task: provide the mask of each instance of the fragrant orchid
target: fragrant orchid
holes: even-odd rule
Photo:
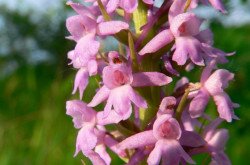
[[[201,30],[202,19],[191,11],[202,3],[209,2],[212,6],[223,13],[227,12],[220,0],[201,1],[197,0],[183,0],[165,1],[158,7],[154,4],[160,4],[152,0],[84,0],[83,4],[68,1],[67,3],[78,15],[70,16],[66,21],[66,26],[70,34],[67,39],[73,40],[76,44],[75,48],[67,53],[73,67],[78,70],[75,78],[73,94],[79,89],[80,99],[85,95],[84,100],[77,100],[67,101],[66,108],[66,114],[72,117],[75,128],[79,129],[76,142],[76,148],[75,157],[80,151],[95,165],[111,165],[112,159],[106,150],[107,146],[128,165],[136,165],[146,161],[150,165],[164,164],[162,165],[195,164],[191,156],[202,153],[208,153],[211,157],[211,164],[229,165],[230,161],[224,152],[225,144],[229,133],[225,128],[217,129],[218,125],[225,120],[229,122],[237,118],[233,111],[238,105],[232,102],[225,91],[229,81],[233,80],[234,74],[224,69],[218,69],[218,64],[225,64],[229,61],[227,57],[235,53],[226,53],[214,47],[213,34],[210,29]],[[209,116],[205,108],[209,101],[210,97],[214,100],[220,117]],[[203,69],[201,78],[191,77],[194,67]],[[88,86],[93,89],[84,91],[90,82],[94,83]],[[188,80],[197,80],[201,81],[193,83]],[[173,80],[177,85],[170,84]],[[112,43],[106,42],[112,39]]]
[[[202,74],[201,81],[201,87],[199,91],[192,101],[191,100],[189,111],[191,116],[194,117],[198,117],[202,115],[203,111],[209,100],[209,97],[212,96],[217,106],[217,109],[221,118],[225,119],[226,121],[231,122],[233,118],[237,119],[238,118],[234,115],[233,108],[238,107],[238,105],[233,103],[230,99],[228,95],[224,92],[224,89],[228,86],[228,82],[233,79],[234,76],[235,75],[224,69],[220,69],[211,74],[215,61],[212,61],[204,70]]]

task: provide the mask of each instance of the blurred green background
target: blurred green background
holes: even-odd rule
[[[66,100],[74,98],[71,95],[75,71],[72,67],[67,65],[68,61],[66,57],[68,51],[74,47],[74,43],[64,39],[67,34],[65,27],[65,21],[66,17],[72,14],[72,10],[65,5],[65,1],[55,0],[56,1],[42,0],[38,1],[26,0],[11,0],[7,2],[0,0],[0,165],[37,164],[81,164],[82,155],[73,158],[77,132],[73,127],[70,117],[65,115],[65,104]],[[224,66],[236,74],[235,81],[232,82],[228,91],[233,101],[238,103],[242,106],[236,110],[236,114],[240,117],[241,121],[236,121],[224,125],[230,130],[230,139],[228,142],[226,150],[233,164],[249,164],[250,146],[250,114],[248,111],[250,107],[250,77],[250,1],[238,1],[238,6],[233,3],[228,3],[229,12],[233,13],[232,15],[222,16],[212,10],[205,8],[201,16],[209,16],[210,21],[209,24],[214,32],[215,46],[227,52],[237,51],[236,55],[230,58],[230,62]],[[88,99],[89,95],[84,96]],[[246,13],[240,13],[245,10]]]

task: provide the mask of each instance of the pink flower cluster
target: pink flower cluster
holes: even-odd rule
[[[69,17],[66,22],[66,26],[70,34],[67,38],[74,41],[77,46],[67,54],[70,62],[77,71],[74,82],[73,94],[79,91],[80,96],[79,100],[71,100],[66,103],[66,114],[73,118],[74,127],[79,130],[76,141],[76,148],[75,157],[80,151],[95,165],[109,165],[112,159],[106,149],[107,147],[129,165],[135,165],[145,161],[150,165],[155,165],[159,164],[168,165],[195,163],[192,157],[197,154],[206,153],[211,156],[211,165],[230,165],[230,161],[224,151],[225,145],[228,138],[228,130],[218,127],[222,121],[230,122],[234,119],[238,119],[233,110],[240,105],[233,103],[224,90],[228,85],[229,81],[233,80],[234,74],[225,69],[219,69],[217,64],[224,64],[228,62],[228,57],[234,54],[221,51],[213,46],[213,34],[209,29],[201,30],[201,25],[204,20],[199,19],[192,11],[201,2],[197,0],[165,0],[159,8],[155,6],[156,1],[150,0],[84,0],[83,4],[68,1],[67,5],[71,6],[77,14]],[[95,79],[100,87],[91,101],[87,103],[82,100],[83,95],[88,95],[85,91],[90,79]],[[102,48],[111,43],[104,42],[107,37],[112,37],[117,40],[119,48],[105,53]],[[208,0],[207,5],[211,5],[220,12],[227,13],[220,0]],[[191,75],[196,68],[202,69],[201,78],[191,83],[185,75]],[[216,105],[218,117],[211,115],[210,109],[205,110],[211,98],[211,103]],[[101,104],[102,110],[96,107]]]

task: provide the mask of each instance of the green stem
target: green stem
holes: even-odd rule
[[[137,72],[139,70],[138,67],[139,66],[138,63],[137,56],[135,51],[134,42],[131,32],[128,32],[128,44],[129,42],[130,55],[132,63],[132,67],[133,71]]]
[[[105,8],[102,2],[100,1],[102,0],[97,0],[99,8],[102,14],[105,21],[111,21],[111,19],[109,15],[105,9]]]
[[[186,103],[188,95],[190,91],[189,89],[190,88],[186,89],[184,94],[177,108],[176,113],[176,118],[179,122],[181,119],[182,112],[184,111],[184,110]]]
[[[141,32],[141,27],[147,23],[147,8],[145,4],[140,0],[138,2],[138,6],[136,10],[133,13],[133,20],[135,28],[136,35],[137,34],[139,35],[142,31]]]

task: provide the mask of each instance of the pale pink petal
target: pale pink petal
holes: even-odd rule
[[[146,100],[136,93],[132,87],[130,86],[128,86],[127,89],[129,99],[138,107],[141,108],[146,108],[148,107],[147,104]]]
[[[160,141],[156,141],[158,142],[156,143],[154,148],[149,155],[149,156],[147,160],[148,165],[158,165],[160,162],[162,154],[162,146],[163,148],[162,144],[163,145],[161,140],[158,140]]]
[[[109,94],[110,94],[110,90],[105,86],[104,86],[102,87],[101,87],[92,100],[88,105],[88,106],[93,107],[97,106],[99,104],[108,98]]]
[[[184,65],[186,62],[188,58],[188,52],[186,48],[184,43],[186,42],[186,41],[179,37],[176,40],[176,48],[172,57],[172,60],[176,62],[179,65]]]
[[[122,117],[113,110],[111,110],[107,117],[104,118],[104,113],[103,111],[99,112],[98,111],[96,118],[97,116],[97,124],[100,125],[106,125],[115,123],[119,123],[122,119]]]
[[[83,154],[90,159],[93,165],[107,165],[103,159],[101,158],[99,154],[91,150],[92,151],[88,151],[90,152]]]
[[[209,1],[214,8],[220,11],[225,14],[228,12],[226,11],[224,6],[222,2],[220,1],[222,0],[209,0]]]
[[[89,75],[92,76],[97,74],[98,66],[97,61],[95,60],[90,60],[88,63],[88,67]]]
[[[201,88],[197,95],[192,100],[190,103],[189,110],[189,112],[192,118],[196,118],[202,116],[203,113],[205,108],[207,105],[210,97],[208,92],[205,89]]]
[[[143,147],[156,143],[157,140],[156,139],[153,134],[153,131],[149,130],[151,131],[147,131],[141,132],[137,134],[131,136],[127,138],[120,143],[119,144],[119,148],[124,149],[129,149]]]
[[[109,0],[109,1],[106,6],[108,14],[109,13],[111,13],[115,11],[119,5],[119,1],[121,0]]]
[[[154,0],[143,0],[143,2],[150,5],[154,4]]]
[[[104,109],[104,117],[107,117],[111,110],[113,104],[114,109],[117,113],[119,115],[122,117],[123,117],[124,120],[130,116],[132,112],[131,107],[131,102],[129,98],[129,90],[128,92],[129,86],[127,85],[126,85],[112,89],[110,93],[109,98],[106,105]]]
[[[182,13],[173,18],[172,22],[171,20],[170,29],[171,31],[175,37],[184,36],[194,36],[198,34],[199,33],[199,29],[201,24],[201,21],[197,18],[195,14],[191,13]]]
[[[165,75],[165,74],[157,72],[143,72],[139,73],[134,73],[133,76],[133,81],[131,85],[135,87],[152,86],[161,86],[169,84],[172,80],[172,78]]]
[[[67,18],[66,22],[66,26],[71,35],[72,35],[73,39],[77,41],[78,40],[85,34],[85,29],[82,23],[83,19],[80,15],[74,15],[76,16],[72,16],[68,18]]]
[[[89,16],[87,17],[93,18],[93,14],[91,10],[83,5],[79,3],[75,3],[71,1],[68,1],[66,4],[71,6],[74,11],[80,15],[84,17],[85,16]]]
[[[174,0],[169,10],[168,19],[170,23],[172,22],[173,18],[180,14],[184,12],[185,4],[186,4],[186,0]]]
[[[200,55],[201,49],[201,45],[199,41],[193,37],[179,37],[177,38],[176,39],[176,49],[173,55],[172,59],[177,62],[178,65],[184,65],[189,57],[192,61],[194,64],[202,66],[204,65],[204,61],[202,58],[201,53]]]
[[[115,34],[121,31],[122,30],[128,29],[129,27],[129,26],[126,22],[120,21],[108,21],[106,22],[102,22],[98,24],[98,34],[101,35],[110,35]]]
[[[149,53],[153,53],[157,51],[166,45],[173,41],[174,38],[170,30],[168,29],[166,30],[164,30],[159,33],[151,40],[144,46],[142,50],[140,50],[139,55],[143,55]]]
[[[211,95],[215,95],[220,93],[223,92],[223,88],[224,89],[228,86],[228,82],[234,78],[234,74],[224,69],[218,69],[220,70],[216,70],[207,80],[204,85]]]
[[[191,164],[195,164],[195,163],[192,159],[185,151],[180,144],[176,141],[176,143],[175,147],[177,148],[178,152],[182,158],[184,158],[185,161]]]
[[[100,144],[95,147],[95,152],[99,154],[100,157],[104,160],[107,165],[109,165],[111,162],[111,158],[107,152],[105,146],[106,145]]]
[[[74,86],[74,88],[72,94],[75,94],[77,90],[78,89],[79,89],[80,97],[81,100],[83,96],[83,93],[88,84],[88,76],[89,78],[88,71],[84,68],[80,68],[75,77]]]
[[[130,13],[135,12],[133,11],[137,8],[138,4],[138,1],[136,0],[120,0],[120,7],[124,9],[126,11],[124,12]]]
[[[225,145],[229,137],[228,130],[226,129],[218,129],[220,130],[216,130],[211,138],[210,140],[209,138],[208,144],[211,149],[215,151],[225,150],[224,149]]]
[[[86,125],[82,127],[78,133],[76,143],[76,151],[74,156],[76,156],[80,150],[81,151],[84,153],[88,153],[90,151],[96,146],[97,142],[97,137],[94,132],[94,128],[92,126]]]
[[[79,100],[70,100],[72,101],[67,101],[66,104],[66,114],[71,116],[73,119],[74,127],[79,129],[80,128],[82,127],[83,122],[84,122],[82,117],[83,113],[83,111],[87,108],[86,104]]]
[[[219,113],[220,118],[224,119],[228,122],[231,122],[233,117],[234,117],[233,107],[233,103],[231,101],[229,97],[226,93],[223,93],[213,96],[213,98],[215,102],[216,106],[217,104],[217,109]]]
[[[76,46],[75,49],[75,56],[80,57],[83,59],[82,62],[89,62],[85,60],[96,55],[98,52],[100,45],[100,43],[93,38],[95,37],[91,34],[89,34],[83,37],[78,41]]]

